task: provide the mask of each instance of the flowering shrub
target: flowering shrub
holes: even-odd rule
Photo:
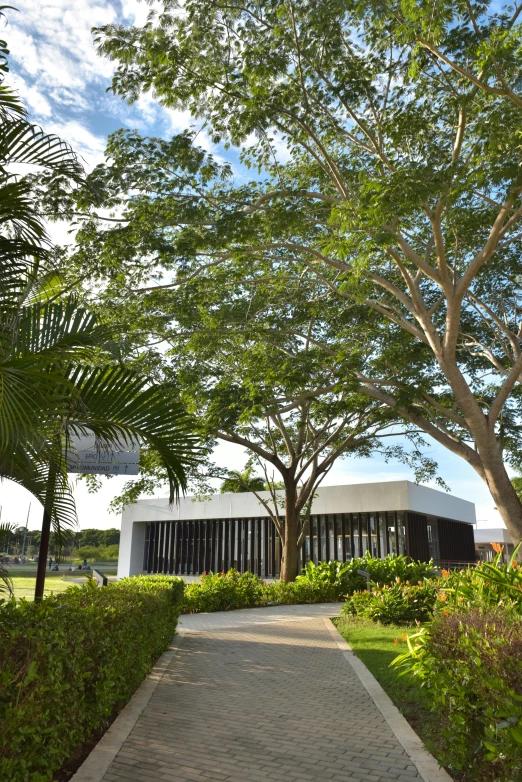
[[[370,592],[356,592],[347,597],[346,601],[341,610],[342,614],[362,617],[387,624],[399,624],[411,625],[414,621],[423,622],[429,619],[434,609],[441,588],[440,581],[429,579],[413,584],[401,581],[400,577],[391,585],[386,585],[374,589]]]
[[[509,610],[499,607],[485,611],[478,608],[466,609],[446,608],[438,612],[430,625],[408,639],[409,652],[397,657],[393,664],[417,678],[430,695],[434,707],[444,717],[446,748],[444,762],[464,774],[466,779],[491,780],[522,780],[522,619]]]
[[[22,600],[5,602],[0,609],[0,779],[12,782],[45,782],[94,731],[105,726],[115,707],[126,702],[160,654],[167,649],[176,628],[184,589],[183,580],[174,578],[141,576],[124,580],[101,589],[91,586],[73,587],[61,594],[33,603]]]
[[[486,610],[501,607],[522,616],[522,567],[517,561],[516,556],[518,552],[518,547],[508,563],[500,563],[500,552],[492,563],[485,562],[481,563],[475,568],[471,568],[450,574],[444,581],[448,607],[480,607]]]

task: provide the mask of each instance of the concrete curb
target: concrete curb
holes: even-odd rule
[[[100,782],[119,751],[131,732],[177,652],[183,640],[185,633],[182,629],[178,629],[177,634],[168,650],[161,656],[151,671],[112,724],[71,779],[70,782]]]
[[[453,782],[451,778],[426,748],[422,741],[385,692],[381,686],[364,664],[360,661],[344,638],[343,638],[330,619],[323,618],[326,627],[345,658],[351,666],[377,706],[397,739],[402,746],[424,782]]]

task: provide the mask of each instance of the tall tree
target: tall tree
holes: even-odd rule
[[[419,480],[433,477],[435,466],[432,461],[420,457],[416,427],[408,428],[413,447],[410,451],[392,439],[400,434],[399,417],[385,404],[360,394],[357,382],[350,379],[354,368],[362,370],[377,348],[377,341],[370,350],[361,346],[358,336],[359,329],[373,329],[362,308],[344,314],[323,295],[329,291],[318,281],[314,295],[262,262],[232,268],[219,266],[185,285],[143,291],[126,303],[120,295],[116,316],[126,322],[127,347],[149,364],[156,362],[155,371],[168,378],[173,373],[183,400],[198,421],[198,427],[209,446],[220,440],[244,448],[249,457],[249,465],[264,477],[258,487],[247,474],[239,483],[254,493],[275,524],[282,543],[282,578],[288,581],[296,577],[299,551],[306,537],[309,512],[316,491],[338,459],[350,453],[364,457],[379,451],[389,458],[406,460],[417,470]],[[151,333],[162,346],[155,354],[149,343]],[[133,497],[127,493],[119,502],[127,502]],[[238,484],[238,476],[231,476],[235,488]],[[378,326],[372,330],[377,340]]]
[[[216,181],[194,190],[189,155],[172,204],[170,232],[175,235],[180,223],[192,222],[192,231],[181,230],[186,252],[178,245],[179,278],[189,265],[191,275],[242,254],[243,258],[270,255],[282,269],[288,254],[301,257],[311,278],[319,278],[342,300],[361,302],[404,332],[402,360],[395,364],[375,362],[370,371],[358,372],[361,393],[392,408],[472,466],[487,485],[513,540],[522,539],[522,505],[510,481],[505,462],[520,462],[520,382],[522,367],[520,312],[520,262],[522,214],[519,131],[521,116],[519,88],[521,73],[519,7],[513,4],[500,11],[494,2],[444,2],[428,6],[402,3],[283,0],[217,4],[211,0],[189,0],[178,14],[166,0],[163,12],[142,27],[107,26],[96,33],[101,53],[118,62],[112,89],[131,101],[152,88],[164,106],[187,109],[204,121],[214,140],[246,146],[242,160],[265,172],[265,179],[227,189]],[[132,230],[94,231],[106,251],[116,250]],[[419,347],[432,371],[412,376],[409,366]],[[277,164],[277,148],[283,141],[291,155],[288,165]],[[111,193],[100,192],[100,204],[111,205]],[[184,262],[197,254],[200,266]],[[150,249],[162,257],[160,243]]]

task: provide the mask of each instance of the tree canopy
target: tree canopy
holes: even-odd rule
[[[151,88],[165,106],[188,109],[202,121],[215,142],[242,145],[242,163],[259,171],[249,181],[212,161],[184,135],[169,142],[178,162],[169,169],[166,198],[156,200],[154,190],[140,192],[139,179],[152,173],[163,146],[128,133],[116,136],[109,147],[110,165],[98,170],[74,208],[89,213],[80,236],[80,256],[113,285],[131,273],[121,288],[179,284],[220,264],[270,259],[273,267],[314,290],[319,279],[341,308],[362,304],[388,324],[391,345],[401,346],[394,363],[384,351],[367,371],[354,370],[360,393],[385,405],[466,460],[486,483],[514,540],[522,538],[522,508],[504,464],[520,462],[520,252],[522,211],[520,161],[520,8],[485,2],[400,3],[287,0],[218,4],[209,0],[190,0],[179,10],[169,1],[142,27],[105,26],[96,32],[100,52],[117,63],[112,89],[130,101]],[[113,224],[98,220],[95,209],[116,208]],[[281,144],[287,149],[288,163],[277,158]]]

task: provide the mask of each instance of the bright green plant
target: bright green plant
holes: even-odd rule
[[[266,586],[266,595],[268,603],[286,605],[336,602],[342,599],[341,595],[341,591],[337,585],[330,584],[327,580],[310,581],[306,580],[297,580],[293,582],[276,581]]]
[[[209,573],[202,576],[200,582],[193,582],[187,586],[183,606],[183,612],[188,613],[222,611],[265,605],[264,592],[265,583],[252,573],[240,573],[234,568],[225,573]]]
[[[470,568],[450,575],[445,582],[445,590],[448,606],[461,607],[480,607],[485,610],[501,606],[508,608],[518,614],[522,616],[522,566],[517,560],[521,544],[518,544],[508,562],[502,564],[500,552],[491,563],[487,562],[481,563],[475,568]]]
[[[430,625],[408,639],[408,651],[395,659],[392,665],[417,679],[429,694],[433,706],[443,717],[445,724],[445,763],[464,774],[466,779],[515,781],[522,778],[522,620],[503,608],[482,611],[479,607],[469,610],[440,610]]]
[[[415,622],[425,622],[430,618],[434,610],[441,585],[438,580],[426,579],[414,585],[397,579],[395,583],[375,588],[371,592],[365,591],[355,592],[347,598],[341,610],[342,614],[362,617],[386,624],[411,625]]]
[[[321,562],[317,564],[309,563],[305,567],[303,575],[298,577],[299,581],[307,580],[313,582],[326,582],[339,587],[346,595],[366,588],[366,578],[358,573],[358,569],[369,573],[371,581],[377,585],[392,584],[399,578],[403,581],[409,581],[414,583],[434,575],[434,568],[432,560],[428,563],[410,560],[406,557],[401,555],[389,555],[384,558],[373,558],[368,551],[365,556],[343,563],[337,561]]]
[[[51,779],[55,770],[95,731],[104,727],[115,710],[126,702],[159,655],[167,648],[176,628],[184,590],[183,579],[160,577],[133,577],[99,589],[90,585],[70,588],[64,593],[31,604],[24,600],[7,602],[0,611],[0,779],[12,782],[43,782]]]

